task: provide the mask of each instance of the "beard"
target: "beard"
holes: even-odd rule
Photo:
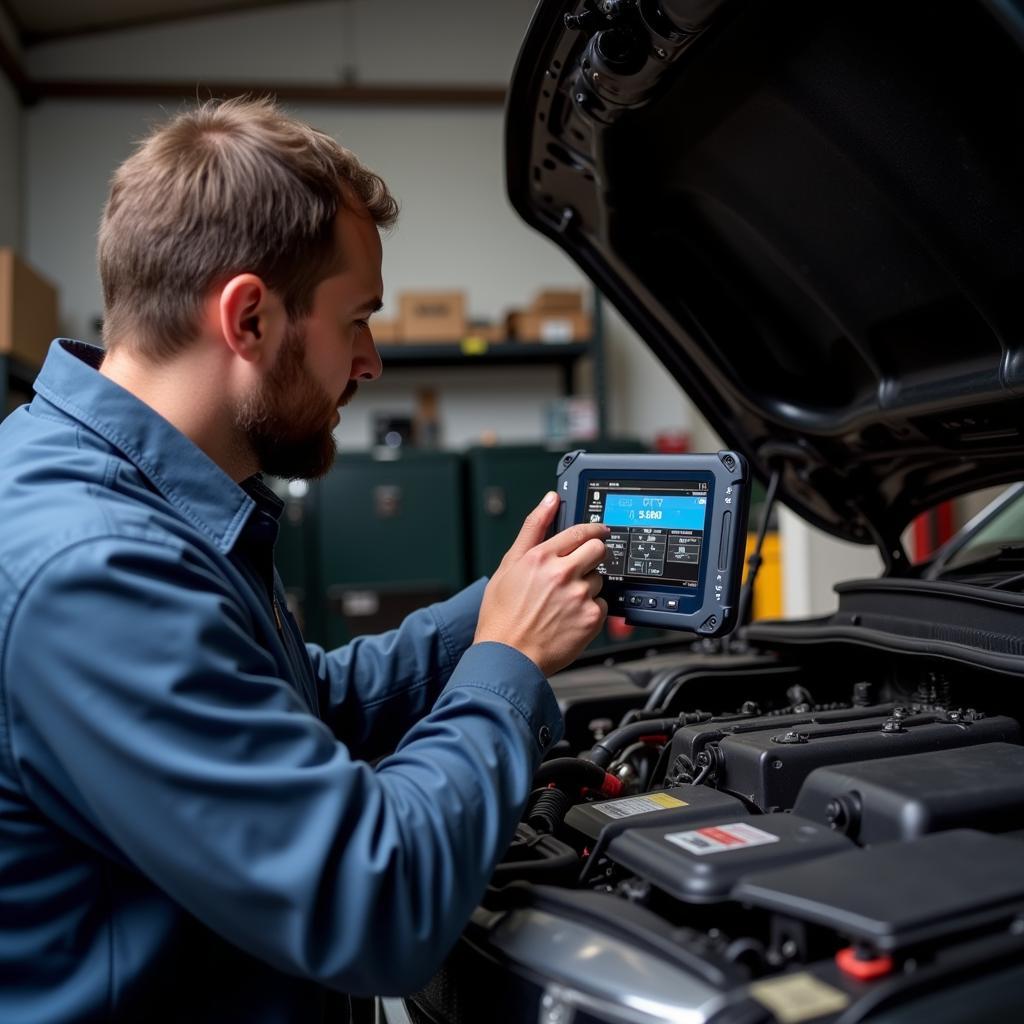
[[[356,381],[350,382],[341,396],[331,397],[310,373],[305,363],[305,333],[299,325],[289,325],[280,350],[274,364],[256,391],[241,402],[235,414],[235,425],[247,447],[251,450],[262,472],[286,479],[319,479],[332,468],[336,452],[331,422],[338,406],[347,404],[357,389]]]

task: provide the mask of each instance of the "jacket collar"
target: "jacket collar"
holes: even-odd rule
[[[148,405],[97,371],[105,354],[101,348],[74,340],[58,339],[53,342],[34,386],[38,395],[70,417],[92,430],[121,452],[149,481],[155,489],[193,526],[209,537],[224,554],[231,550],[256,505],[269,498],[276,501],[270,490],[252,478],[241,487],[197,446]]]

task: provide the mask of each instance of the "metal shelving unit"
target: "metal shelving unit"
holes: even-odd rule
[[[381,344],[377,346],[385,367],[404,368],[458,367],[482,369],[513,365],[520,366],[554,365],[561,369],[561,394],[568,396],[575,393],[575,369],[581,359],[591,358],[593,362],[593,388],[600,436],[605,436],[607,424],[602,312],[599,294],[595,292],[592,312],[593,334],[589,340],[565,343],[548,343],[540,341],[508,341],[496,343],[478,343],[472,340],[463,343],[439,344],[414,343],[394,344]]]

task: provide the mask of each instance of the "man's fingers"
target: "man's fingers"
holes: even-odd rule
[[[551,491],[544,495],[539,504],[527,516],[517,537],[506,556],[516,560],[532,548],[543,542],[557,512],[559,501],[557,493]]]
[[[607,557],[607,550],[602,537],[592,537],[564,557],[564,562],[574,574],[583,577],[595,570]]]
[[[588,541],[595,538],[605,541],[610,532],[609,528],[599,523],[589,524],[576,524],[557,534],[545,543],[552,552],[560,556],[565,556],[570,554]]]
[[[584,577],[584,581],[589,585],[591,598],[596,598],[603,586],[604,582],[604,577],[596,571],[592,571]]]

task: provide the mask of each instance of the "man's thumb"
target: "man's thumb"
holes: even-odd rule
[[[514,559],[522,556],[529,550],[545,540],[549,528],[554,520],[559,504],[557,492],[549,491],[543,498],[537,507],[528,514],[519,533],[508,554]]]

